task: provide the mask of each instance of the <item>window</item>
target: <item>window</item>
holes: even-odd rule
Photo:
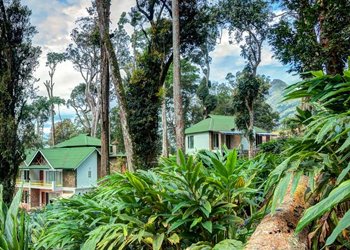
[[[218,133],[214,133],[213,136],[213,149],[215,149],[219,148],[219,134]]]
[[[55,181],[55,171],[46,171],[46,182],[48,183],[52,183],[50,182]]]
[[[28,181],[30,180],[29,170],[24,170],[23,173],[23,180]]]
[[[90,169],[88,172],[88,178],[91,178],[92,173]]]
[[[188,136],[188,147],[189,149],[193,149],[194,147],[194,136]]]

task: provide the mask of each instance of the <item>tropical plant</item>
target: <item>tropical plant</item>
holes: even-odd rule
[[[287,90],[286,100],[298,98],[304,98],[309,101],[310,111],[299,119],[303,126],[304,136],[293,145],[287,152],[289,156],[270,174],[269,187],[276,187],[272,204],[272,211],[276,208],[278,201],[286,194],[288,182],[292,182],[292,187],[296,187],[302,175],[309,175],[309,186],[311,191],[308,195],[309,202],[316,202],[313,206],[306,210],[295,231],[299,232],[307,226],[311,226],[311,232],[309,237],[314,248],[319,249],[321,245],[327,245],[334,244],[349,247],[348,234],[345,229],[350,226],[349,214],[350,188],[350,166],[349,162],[350,154],[350,114],[349,110],[350,102],[350,71],[344,71],[343,75],[327,76],[320,72],[312,72],[314,77],[290,86]]]
[[[29,238],[27,218],[26,213],[19,208],[22,196],[22,191],[21,189],[18,191],[9,207],[7,207],[3,200],[3,188],[0,184],[0,250],[24,250],[29,249]]]
[[[203,245],[208,248],[189,248],[193,249],[209,249],[225,239],[237,240],[220,244],[237,244],[248,236],[252,230],[247,229],[253,222],[249,219],[262,199],[256,199],[258,193],[262,193],[262,186],[254,182],[254,176],[264,168],[263,164],[248,164],[238,160],[236,151],[228,151],[222,155],[207,153],[205,167],[200,158],[189,156],[186,160],[184,155],[180,152],[181,163],[177,165],[175,157],[162,159],[160,167],[147,171],[139,170],[134,173],[116,174],[106,177],[95,191],[81,196],[75,196],[70,199],[61,199],[45,209],[39,220],[45,219],[38,224],[35,245],[35,249],[51,249],[55,248],[74,249],[124,249],[183,249]]]

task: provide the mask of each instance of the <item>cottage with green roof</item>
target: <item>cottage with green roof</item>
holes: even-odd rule
[[[99,149],[102,143],[99,139],[91,137],[85,134],[81,134],[59,144],[52,148],[46,148],[27,152],[25,160],[20,167],[19,176],[17,183],[17,187],[23,186],[24,191],[23,200],[23,206],[29,209],[36,207],[42,207],[49,203],[53,198],[60,197],[68,197],[74,194],[81,194],[87,192],[97,185],[98,178],[102,177],[100,174],[100,156]]]
[[[209,115],[207,118],[194,125],[190,127],[185,130],[185,141],[186,153],[191,154],[199,151],[204,149],[209,150],[219,150],[225,145],[230,149],[237,148],[243,151],[248,150],[248,142],[241,131],[237,130],[235,123],[235,119],[233,116]],[[258,127],[254,127],[255,136],[256,140],[256,146],[262,143],[270,140],[272,134]]]

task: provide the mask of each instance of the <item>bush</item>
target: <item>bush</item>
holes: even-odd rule
[[[260,145],[259,146],[260,152],[263,153],[281,154],[291,142],[291,139],[285,138],[278,138],[280,139],[271,140]]]
[[[111,249],[115,247],[133,249],[184,249],[193,245],[193,249],[209,249],[216,244],[227,245],[240,245],[238,241],[245,241],[251,232],[249,219],[261,202],[257,197],[262,193],[262,183],[256,183],[254,177],[265,167],[260,164],[254,164],[250,162],[242,163],[237,160],[237,151],[231,151],[221,157],[209,152],[206,159],[208,166],[204,167],[200,159],[191,157],[187,159],[181,154],[181,164],[177,164],[174,159],[163,159],[161,165],[156,169],[145,171],[140,170],[134,173],[116,174],[107,177],[95,191],[82,196],[76,196],[70,199],[61,199],[45,209],[42,215],[44,222],[39,223],[42,227],[36,229],[42,232],[36,241],[35,249],[51,249],[55,248],[72,249]],[[236,239],[235,240],[220,242],[226,239]],[[204,248],[195,247],[200,245]]]

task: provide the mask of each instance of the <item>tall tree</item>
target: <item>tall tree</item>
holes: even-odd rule
[[[128,169],[133,172],[134,168],[134,152],[129,129],[127,107],[124,88],[123,86],[122,79],[119,68],[119,64],[111,41],[109,32],[108,27],[109,27],[110,5],[110,0],[96,0],[96,3],[98,15],[98,21],[100,38],[101,44],[105,49],[109,64],[110,63],[112,79],[113,81],[119,105],[120,121],[121,121],[124,140],[125,149],[127,157]]]
[[[203,109],[201,105],[196,97],[196,92],[200,78],[200,73],[198,67],[189,61],[182,58],[181,63],[181,76],[182,94],[183,103],[184,119],[185,127],[188,127],[202,120],[202,115]],[[174,120],[174,111],[173,86],[173,68],[171,64],[164,85],[165,89],[164,93],[165,97],[165,106],[166,107],[162,106],[162,113],[165,113],[165,117],[167,126],[168,151],[176,152],[176,142],[175,138],[176,130]],[[162,130],[163,134],[164,132],[163,128]],[[164,111],[163,107],[165,108],[165,112]],[[163,124],[163,117],[162,122]]]
[[[43,131],[44,123],[48,121],[50,116],[50,110],[51,106],[49,101],[46,97],[40,96],[33,100],[33,101],[30,105],[30,111],[33,117],[33,121],[35,122],[36,132],[36,134],[38,138],[41,145],[43,144],[43,137],[44,133]]]
[[[236,117],[238,119],[242,118],[244,122],[238,124],[246,125],[239,128],[246,131],[246,136],[249,142],[249,157],[251,158],[254,154],[255,137],[254,136],[254,105],[261,91],[260,86],[262,86],[260,77],[257,77],[257,68],[261,62],[262,48],[264,42],[267,38],[269,28],[269,21],[271,20],[272,16],[268,3],[264,0],[252,0],[248,1],[242,0],[223,0],[220,5],[223,10],[222,14],[224,19],[224,27],[228,28],[230,34],[234,36],[234,40],[238,43],[241,43],[241,55],[246,61],[247,65],[237,80],[237,89],[233,98],[243,98],[239,101],[243,107],[238,107]]]
[[[164,82],[162,92],[162,108],[161,106],[162,114],[162,156],[164,157],[168,157],[169,155],[169,141],[168,134],[167,117],[166,112],[167,114],[166,95],[167,91],[166,82]]]
[[[179,0],[172,0],[172,14],[173,36],[173,75],[174,73],[173,82],[173,90],[174,106],[175,116],[176,138],[176,145],[177,149],[181,149],[184,153],[185,148],[184,133],[184,116],[183,111],[182,100],[180,72],[181,67],[180,64],[180,32],[179,9]],[[178,163],[180,159],[178,155]]]
[[[55,133],[56,143],[59,143],[69,139],[72,137],[77,135],[78,133],[78,131],[76,127],[73,122],[69,119],[65,119],[61,121],[56,123],[55,126]]]
[[[101,176],[110,175],[109,156],[109,148],[110,142],[109,131],[110,127],[109,120],[109,102],[110,94],[109,96],[110,88],[110,84],[109,65],[107,52],[105,46],[101,42]],[[109,30],[109,23],[107,18],[105,30]]]
[[[79,93],[80,101],[87,103],[85,104],[81,102],[80,105],[88,108],[83,111],[85,115],[83,124],[85,129],[91,136],[96,137],[101,117],[101,88],[100,65],[100,59],[101,55],[98,29],[97,22],[97,15],[95,7],[88,8],[88,16],[78,18],[76,22],[77,27],[74,28],[71,33],[71,39],[73,42],[66,50],[68,59],[73,63],[74,69],[78,71],[84,80],[84,89],[81,84],[78,89],[73,89],[71,96],[79,97],[75,94],[78,94],[77,90],[84,90],[84,92]],[[74,106],[75,101],[71,99],[70,103],[75,109],[80,121],[82,121],[82,113],[81,106]]]
[[[54,146],[55,144],[55,123],[54,118],[55,114],[54,107],[54,96],[53,91],[55,83],[54,84],[53,78],[58,64],[64,61],[65,59],[65,54],[61,53],[51,52],[47,54],[47,59],[46,66],[49,67],[49,74],[50,80],[45,80],[44,84],[46,88],[49,100],[51,103],[50,113],[51,121],[51,145]]]
[[[31,39],[36,32],[34,27],[30,23],[30,18],[31,12],[26,6],[22,6],[19,0],[7,1],[0,0],[0,96],[0,152],[0,184],[2,184],[4,189],[3,196],[5,202],[10,204],[13,195],[18,167],[23,158],[23,148],[20,128],[23,123],[23,109],[29,94],[33,87],[33,72],[38,64],[38,58],[40,54],[40,48],[32,46]]]
[[[70,97],[67,101],[67,105],[68,107],[72,107],[75,111],[76,115],[76,122],[81,129],[86,133],[91,133],[92,136],[96,136],[92,134],[92,120],[91,115],[92,117],[91,107],[87,101],[86,100],[86,85],[85,83],[81,83],[74,87],[70,95]],[[95,95],[99,95],[101,94],[97,94],[97,89],[95,89],[94,94]]]
[[[309,1],[301,0],[278,0],[277,2],[284,11],[280,16],[276,23],[273,27],[269,41],[272,46],[276,58],[280,60],[283,64],[290,66],[290,71],[300,73],[315,70],[325,69],[328,74],[341,74],[343,70],[350,52],[350,18],[349,14],[350,10],[350,2],[342,0],[332,0],[334,1],[318,0]]]
[[[210,86],[211,88],[210,80],[208,83],[207,81],[205,77],[204,77],[201,82],[197,89],[196,93],[198,97],[201,101],[203,106],[203,119],[207,117],[216,107],[218,99],[217,96],[214,95],[210,93]]]

